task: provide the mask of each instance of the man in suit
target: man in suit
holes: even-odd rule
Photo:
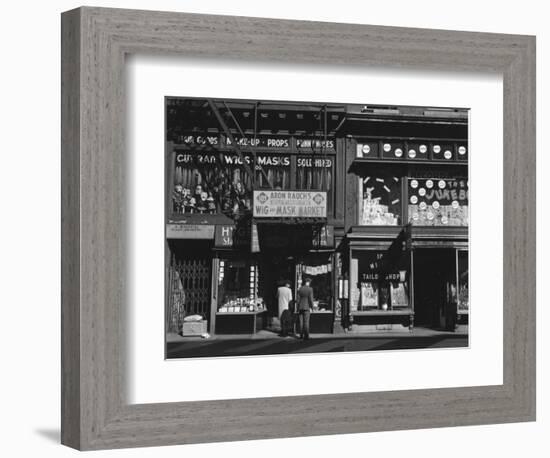
[[[297,293],[297,304],[299,316],[300,328],[300,339],[309,340],[309,327],[311,310],[313,309],[313,290],[310,284],[312,279],[306,278],[304,281],[304,285],[300,287]]]

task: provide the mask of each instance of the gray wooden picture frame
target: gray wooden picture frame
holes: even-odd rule
[[[535,37],[526,36],[327,23],[85,7],[62,13],[62,423],[62,443],[81,450],[318,435],[528,421],[535,418]],[[131,405],[126,401],[125,338],[126,277],[125,200],[127,172],[125,168],[125,54],[144,53],[262,61],[276,63],[289,62],[497,72],[504,76],[504,197],[503,385],[487,386],[174,403]]]

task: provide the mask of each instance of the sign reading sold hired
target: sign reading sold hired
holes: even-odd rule
[[[327,202],[327,193],[322,191],[280,191],[265,190],[261,191],[254,191],[253,202],[253,217],[278,218],[326,218]]]

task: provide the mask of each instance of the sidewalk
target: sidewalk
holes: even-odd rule
[[[388,330],[361,332],[363,331],[347,331],[342,333],[326,334],[311,334],[311,339],[339,339],[362,338],[370,337],[375,338],[380,337],[393,338],[416,337],[455,336],[456,337],[467,337],[468,334],[464,332],[441,331],[422,327],[416,327],[412,331],[406,330]],[[286,340],[290,337],[281,337],[275,332],[267,330],[262,330],[254,334],[218,334],[205,339],[199,336],[194,336],[184,337],[178,334],[170,333],[167,336],[167,343],[182,342],[201,340],[256,340],[271,339]],[[289,338],[299,338],[297,335]]]
[[[272,355],[307,353],[323,353],[384,350],[413,350],[441,348],[461,348],[468,347],[469,343],[468,335],[450,332],[444,332],[418,328],[410,332],[383,331],[365,333],[351,332],[340,334],[313,334],[310,339],[305,341],[295,337],[281,337],[271,331],[261,331],[254,335],[219,335],[209,338],[193,337],[169,336],[166,354],[168,359],[181,358],[197,358],[227,356],[249,356]]]

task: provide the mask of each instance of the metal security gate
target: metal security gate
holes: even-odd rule
[[[168,330],[170,332],[179,333],[185,316],[198,314],[203,316],[205,320],[209,319],[210,310],[211,272],[211,258],[203,258],[177,259],[173,256],[169,271],[169,282],[170,288],[169,297]]]

